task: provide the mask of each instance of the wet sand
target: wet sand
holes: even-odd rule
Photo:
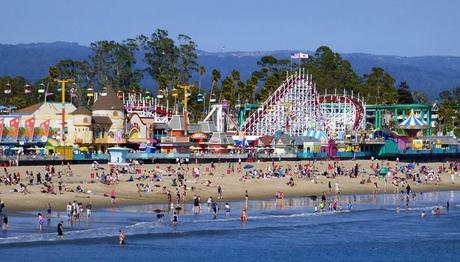
[[[385,182],[380,178],[372,178],[372,183],[360,184],[359,182],[370,174],[370,160],[349,160],[340,162],[345,168],[350,168],[357,164],[361,167],[358,178],[343,177],[339,176],[335,179],[319,176],[316,184],[307,178],[300,178],[294,175],[295,187],[287,186],[290,176],[279,178],[241,180],[242,175],[247,171],[243,169],[241,173],[237,173],[237,163],[234,164],[234,173],[227,174],[228,164],[224,163],[216,164],[216,168],[210,176],[206,171],[206,167],[210,169],[210,164],[194,164],[184,165],[187,190],[186,202],[191,202],[195,193],[200,196],[203,203],[210,195],[217,199],[217,187],[221,185],[223,193],[223,201],[244,200],[245,190],[248,190],[249,199],[259,199],[274,198],[278,191],[283,191],[286,197],[298,197],[316,195],[326,191],[329,195],[328,181],[332,182],[332,194],[335,193],[334,183],[339,182],[341,194],[357,194],[372,193],[374,189],[374,182],[378,183],[380,193],[385,193]],[[162,176],[162,182],[155,182],[154,192],[144,192],[139,196],[136,184],[141,183],[148,184],[149,180],[139,181],[135,179],[141,175],[134,174],[135,182],[126,182],[131,174],[124,174],[120,176],[120,182],[112,186],[99,183],[90,183],[91,165],[72,165],[73,177],[63,177],[64,185],[74,189],[80,184],[86,191],[91,190],[91,194],[86,193],[64,192],[60,195],[40,193],[41,185],[28,186],[30,193],[26,195],[16,192],[11,192],[14,188],[18,189],[20,185],[10,186],[0,185],[0,199],[4,201],[8,212],[21,211],[34,211],[45,210],[48,202],[52,204],[53,210],[65,210],[66,204],[75,200],[85,205],[90,201],[95,208],[112,206],[109,196],[112,190],[116,190],[117,196],[116,205],[126,205],[164,203],[168,202],[167,195],[161,192],[164,185],[170,190],[174,201],[177,187],[172,186],[172,176]],[[449,173],[442,173],[440,182],[437,186],[432,180],[427,184],[418,184],[410,182],[413,191],[417,192],[424,191],[460,190],[460,177],[456,177],[456,183],[452,185]],[[9,167],[7,172],[20,172],[23,183],[29,182],[25,174],[26,170],[41,173],[44,181],[44,166]],[[294,170],[296,165],[314,163],[309,161],[275,162],[276,165]],[[178,169],[176,164],[157,164],[153,165],[141,165],[142,170],[153,170],[157,168],[164,170],[169,166],[174,169]],[[330,161],[317,161],[314,165],[320,174],[327,170],[328,164],[334,164]],[[258,163],[242,163],[254,165],[254,168],[265,170],[272,165],[271,161]],[[399,163],[388,161],[373,161],[374,165],[378,163],[393,167],[408,163]],[[193,167],[200,167],[201,177],[197,183],[192,176]],[[386,188],[386,192],[391,193],[395,192],[395,187],[388,180]],[[442,163],[419,164],[433,168],[437,172],[438,168]],[[68,166],[55,166],[56,171],[65,170]],[[206,186],[201,183],[209,179],[212,185]],[[52,178],[57,192],[57,178]],[[108,165],[101,166],[108,172]],[[195,187],[194,193],[189,189]],[[180,188],[181,195],[184,190]]]

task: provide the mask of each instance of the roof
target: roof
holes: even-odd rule
[[[290,136],[286,134],[282,134],[278,139],[275,139],[275,144],[278,145],[290,145],[292,144],[292,140]]]
[[[213,121],[205,121],[207,122],[202,122],[200,123],[201,127],[201,131],[205,133],[210,133],[217,132],[217,129]]]
[[[300,146],[304,144],[305,143],[320,143],[320,139],[313,137],[299,136],[295,136],[293,140],[293,144],[297,146]]]
[[[189,124],[188,129],[189,132],[192,133],[196,133],[201,132],[201,126],[200,124],[192,123],[194,124]]]
[[[87,107],[83,106],[79,106],[76,110],[71,113],[73,115],[91,115],[91,112]]]
[[[426,128],[426,126],[425,122],[416,117],[413,110],[412,110],[409,117],[400,124],[400,128],[407,129],[421,129]]]
[[[266,146],[270,146],[270,144],[271,144],[273,140],[273,136],[267,135],[260,137],[259,139],[265,147]]]
[[[114,110],[123,111],[124,107],[123,102],[119,99],[114,90],[110,87],[108,87],[107,90],[107,94],[104,96],[99,95],[98,98],[93,105],[92,108],[93,111],[98,110]]]
[[[184,130],[185,128],[184,121],[184,117],[181,115],[173,115],[169,123],[171,130]]]
[[[110,124],[111,126],[112,122],[111,120],[110,117],[104,116],[93,116],[92,119],[93,119],[93,123],[100,124]]]
[[[18,114],[23,114],[27,115],[28,114],[32,114],[40,108],[43,104],[44,103],[39,103],[32,105],[18,110],[13,113]]]
[[[227,136],[225,133],[221,132],[214,132],[209,140],[208,144],[225,145],[233,145],[234,143],[233,139],[232,138]]]
[[[159,122],[154,124],[154,129],[162,129],[169,130],[171,129],[169,125],[167,123],[163,123]]]

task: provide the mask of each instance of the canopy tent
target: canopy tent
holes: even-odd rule
[[[309,130],[311,131],[306,131],[304,132],[304,136],[314,138],[318,140],[324,141],[328,140],[328,136],[322,131],[318,130]]]
[[[409,117],[405,120],[399,125],[399,128],[404,129],[423,129],[427,128],[427,126],[425,122],[416,117],[413,110],[412,110]]]

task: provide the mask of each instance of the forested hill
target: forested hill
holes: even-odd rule
[[[429,56],[411,57],[389,56],[355,53],[346,53],[341,56],[350,61],[355,71],[360,75],[370,72],[372,67],[381,67],[395,78],[397,82],[407,81],[411,88],[426,93],[430,99],[436,98],[441,90],[450,89],[460,85],[460,57],[442,56]],[[86,59],[92,51],[87,47],[75,43],[59,42],[54,43],[21,44],[15,45],[0,45],[0,76],[11,75],[11,76],[20,75],[33,82],[46,76],[48,72],[48,67],[64,59],[72,59],[79,60]],[[246,79],[254,71],[258,69],[256,62],[264,55],[272,55],[279,58],[288,58],[292,51],[282,50],[283,51],[251,52],[230,52],[216,53],[199,51],[199,63],[208,68],[204,81],[205,86],[210,86],[210,74],[213,68],[220,69],[223,75],[228,75],[234,69],[239,69],[242,79]],[[143,83],[149,85],[154,83],[147,78]],[[145,67],[142,63],[136,67]]]

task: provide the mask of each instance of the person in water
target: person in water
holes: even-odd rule
[[[247,213],[246,208],[243,208],[241,214],[241,220],[243,223],[247,221]]]
[[[172,218],[172,223],[174,226],[177,225],[178,219],[177,213],[175,211]]]
[[[422,217],[420,218],[424,218],[426,215],[425,211],[422,211],[420,216]]]
[[[57,227],[58,239],[63,239],[64,230],[63,225],[63,221],[59,222],[61,223],[58,223]]]
[[[2,222],[3,220],[2,228],[4,231],[8,230],[8,217],[6,213],[3,214],[3,218]]]
[[[125,235],[122,230],[119,230],[119,243],[120,245],[124,245],[125,243],[125,237],[126,239]]]
[[[230,216],[230,214],[231,208],[229,203],[225,203],[225,208],[226,216]]]
[[[38,217],[39,229],[41,232],[43,229],[44,219],[42,214],[40,213],[38,213]]]

